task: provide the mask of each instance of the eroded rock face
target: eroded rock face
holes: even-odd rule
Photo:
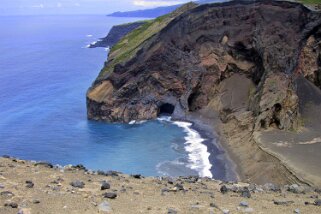
[[[125,122],[156,118],[164,104],[174,106],[173,117],[182,118],[187,111],[195,111],[208,106],[221,113],[223,119],[228,119],[230,114],[234,115],[251,115],[250,121],[254,121],[255,129],[266,128],[272,126],[282,129],[289,129],[297,127],[298,111],[298,98],[295,91],[294,79],[296,74],[302,73],[316,84],[320,84],[320,35],[321,17],[320,13],[310,11],[300,4],[285,2],[261,1],[256,3],[244,2],[233,2],[200,6],[181,15],[168,24],[165,28],[142,45],[136,56],[129,61],[115,66],[114,71],[105,76],[103,80],[95,83],[89,90],[87,96],[88,115],[90,119]],[[226,93],[227,86],[237,88]],[[319,48],[314,52],[315,44]]]

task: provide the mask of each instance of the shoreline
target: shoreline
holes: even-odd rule
[[[240,181],[240,177],[237,170],[238,166],[235,164],[228,151],[227,151],[219,140],[219,137],[213,128],[210,123],[209,123],[203,119],[199,118],[195,115],[188,114],[185,118],[174,118],[172,122],[178,121],[191,123],[191,129],[192,129],[199,133],[200,136],[205,140],[201,143],[207,147],[207,151],[210,155],[209,160],[212,166],[210,170],[212,174],[212,178],[224,181],[232,181],[230,182]],[[224,169],[224,172],[220,171]]]
[[[184,116],[185,117],[179,116],[175,117],[174,119],[187,121],[193,123],[193,128],[199,132],[203,136],[209,136],[212,140],[203,142],[208,146],[210,151],[214,143],[223,153],[223,157],[225,157],[226,163],[225,168],[228,168],[232,174],[227,174],[227,178],[236,178],[237,181],[246,182],[252,182],[260,184],[269,183],[275,183],[281,185],[296,183],[306,185],[307,183],[297,177],[295,173],[288,169],[281,160],[265,151],[253,141],[252,137],[248,136],[248,138],[243,139],[244,136],[234,136],[236,130],[224,130],[224,124],[220,121],[218,113],[204,109],[202,111],[190,113]],[[213,160],[213,153],[211,152],[210,160],[214,167]],[[235,144],[235,138],[237,139],[237,144]],[[248,133],[244,133],[242,134],[247,135]],[[265,170],[261,170],[264,168],[265,166]]]

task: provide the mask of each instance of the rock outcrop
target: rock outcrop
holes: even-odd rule
[[[298,74],[302,74],[317,85],[320,85],[320,39],[321,13],[311,11],[300,4],[287,2],[273,1],[251,2],[243,1],[203,5],[190,10],[178,16],[159,32],[139,45],[137,53],[132,57],[114,65],[113,70],[101,76],[89,90],[87,96],[88,118],[98,120],[128,122],[132,120],[142,120],[155,118],[162,113],[172,113],[173,117],[183,118],[185,113],[198,110],[210,106],[215,110],[220,112],[223,119],[234,112],[247,112],[252,115],[256,130],[267,128],[272,126],[283,130],[296,129],[299,124],[298,98],[294,81]],[[112,59],[106,63],[106,67],[113,63]],[[229,88],[235,86],[235,91]]]

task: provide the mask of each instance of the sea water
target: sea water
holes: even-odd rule
[[[60,165],[75,164],[82,164],[93,170],[115,170],[127,173],[140,173],[144,175],[164,175],[168,176],[189,175],[196,175],[212,177],[212,166],[209,160],[209,153],[199,133],[192,129],[190,123],[173,121],[168,117],[162,117],[157,120],[140,123],[133,121],[129,124],[112,124],[86,120],[86,102],[85,97],[86,91],[100,71],[107,56],[106,50],[102,48],[88,50],[87,45],[106,35],[113,25],[138,20],[133,18],[116,18],[101,16],[87,16],[12,16],[0,17],[0,116],[0,155],[8,155],[28,160],[45,161]]]

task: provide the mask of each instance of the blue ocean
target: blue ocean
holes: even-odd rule
[[[191,124],[183,122],[173,122],[167,117],[138,124],[111,124],[87,120],[85,95],[88,88],[95,79],[107,57],[108,52],[104,48],[90,49],[86,48],[87,45],[106,35],[113,25],[129,22],[137,20],[133,18],[116,18],[101,16],[12,16],[0,17],[0,51],[0,155],[8,155],[23,159],[39,161],[45,161],[60,165],[75,164],[82,164],[88,168],[95,170],[115,170],[130,174],[137,173],[154,176],[159,175],[175,176],[180,175],[191,175],[212,176],[212,166],[209,160],[209,153],[198,132],[190,128]]]

